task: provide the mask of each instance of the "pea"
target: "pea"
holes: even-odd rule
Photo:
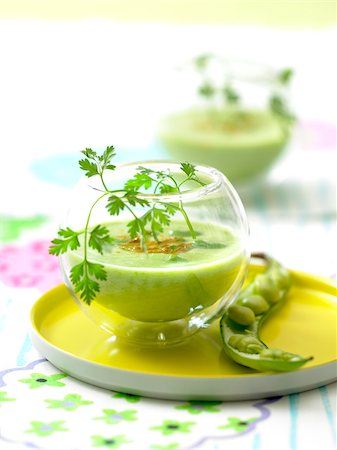
[[[260,295],[255,294],[257,295],[252,295],[245,298],[241,301],[241,305],[248,307],[257,315],[261,314],[265,312],[269,309],[269,305],[267,301]]]
[[[275,284],[272,278],[265,275],[258,275],[254,281],[254,292],[259,295],[264,296],[265,300],[272,304],[277,302],[281,298],[281,294],[279,290]]]
[[[225,351],[229,357],[238,363],[256,370],[281,372],[298,369],[312,359],[311,357],[304,357],[278,349],[268,349],[260,338],[260,327],[271,311],[277,308],[285,299],[291,283],[290,273],[275,260],[263,254],[255,254],[255,256],[264,259],[268,265],[264,274],[257,275],[241,292],[235,303],[229,306],[220,321],[220,327]],[[240,329],[239,325],[246,326]]]
[[[263,349],[265,350],[261,351],[260,356],[263,358],[273,358],[273,353],[271,349]]]
[[[251,354],[258,354],[262,351],[264,347],[260,344],[249,344],[246,349],[246,353]]]
[[[291,283],[291,279],[290,275],[288,271],[282,268],[279,268],[272,271],[270,275],[276,286],[280,289],[285,289],[289,288]]]
[[[241,351],[242,351],[246,352],[248,347],[252,345],[257,346],[255,345],[260,345],[260,342],[253,336],[243,336],[241,340],[238,342],[238,346],[237,348]]]
[[[292,359],[294,356],[294,354],[285,352],[282,356],[282,359],[286,361],[288,361],[292,360]]]
[[[231,319],[235,322],[241,325],[248,325],[246,326],[253,324],[255,320],[255,315],[253,311],[249,308],[245,306],[235,305],[231,305],[228,309],[228,314]]]
[[[251,335],[245,335],[235,334],[230,337],[228,342],[230,346],[237,349],[242,352],[250,353],[251,354],[258,353],[264,348],[263,346],[258,339]]]
[[[274,358],[279,359],[283,358],[284,352],[283,350],[279,349],[272,349],[273,355]]]
[[[238,344],[241,340],[243,337],[243,335],[238,334],[234,334],[232,335],[231,335],[228,341],[228,342],[231,347],[237,348]]]

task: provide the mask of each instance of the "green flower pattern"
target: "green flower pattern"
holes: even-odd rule
[[[110,437],[106,437],[95,435],[93,436],[92,437],[92,445],[95,447],[102,447],[110,449],[117,449],[121,447],[121,445],[131,442],[132,441],[127,440],[125,436],[126,435],[119,435]]]
[[[9,402],[17,400],[15,398],[11,398],[7,397],[7,393],[4,391],[0,391],[0,406],[2,402]]]
[[[31,424],[31,429],[26,431],[28,433],[33,433],[37,435],[37,436],[44,437],[49,436],[54,433],[57,432],[61,432],[68,431],[68,429],[63,427],[64,421],[43,422],[39,421],[32,421]]]
[[[107,424],[116,424],[124,420],[125,421],[134,421],[138,419],[134,415],[137,414],[137,410],[129,410],[121,411],[119,412],[113,409],[103,409],[104,416],[94,418],[97,420],[102,420]]]
[[[208,413],[212,413],[221,412],[221,409],[217,408],[216,406],[220,405],[224,402],[216,401],[191,401],[186,404],[174,407],[176,408],[174,409],[181,410],[185,410],[189,412],[191,414],[197,415],[203,413],[203,412]]]
[[[37,228],[44,224],[47,220],[47,217],[42,215],[38,215],[30,217],[12,217],[8,216],[0,215],[0,221],[1,225],[0,230],[0,242],[7,242],[12,241],[20,237],[23,231],[27,229],[32,229]]]
[[[157,430],[161,431],[162,434],[166,436],[176,433],[190,433],[192,430],[189,428],[196,424],[194,423],[196,422],[181,422],[173,420],[164,420],[160,426],[151,427],[150,429],[153,430]]]
[[[61,373],[50,375],[46,375],[39,373],[32,373],[31,378],[21,379],[19,380],[20,382],[30,384],[30,389],[35,389],[40,388],[43,386],[47,386],[60,387],[65,386],[65,384],[61,382],[58,381],[58,380],[68,376],[65,374],[59,374]]]
[[[237,432],[241,432],[246,431],[250,424],[256,421],[258,419],[255,417],[247,419],[242,419],[234,417],[230,417],[229,416],[227,425],[220,426],[217,428],[222,429],[233,429]]]
[[[92,401],[84,400],[83,401],[81,395],[77,394],[68,394],[62,400],[50,399],[46,399],[45,402],[49,403],[48,409],[49,408],[61,408],[67,411],[73,411],[80,407],[80,406],[89,405],[93,403]]]
[[[5,383],[6,388],[0,391],[0,407],[5,414],[12,415],[16,408],[19,417],[18,430],[22,435],[21,442],[28,439],[23,437],[30,435],[29,442],[44,449],[44,442],[57,442],[61,450],[65,442],[73,442],[76,436],[76,443],[70,444],[75,448],[92,448],[133,450],[138,446],[152,450],[177,450],[194,445],[197,441],[207,435],[230,438],[248,430],[252,423],[259,421],[259,414],[245,413],[242,418],[231,415],[229,404],[221,401],[200,401],[170,402],[145,398],[135,395],[108,391],[87,385],[69,377],[65,383],[66,374],[50,370],[51,366],[46,362],[42,362],[39,370],[29,371],[24,378],[19,371],[14,386]],[[58,391],[55,387],[64,387],[61,391],[62,395],[49,395]],[[30,409],[22,413],[22,405],[31,404]],[[167,410],[171,411],[171,417],[167,416]],[[248,403],[246,408],[253,408]],[[27,417],[23,421],[22,415]],[[43,385],[44,389],[39,390]]]

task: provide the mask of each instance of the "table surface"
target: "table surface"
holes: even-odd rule
[[[204,48],[221,49],[221,42],[232,42],[229,54],[296,67],[293,100],[300,119],[290,150],[266,178],[249,186],[238,186],[250,223],[252,250],[264,251],[273,255],[289,267],[331,278],[336,278],[336,189],[335,178],[336,156],[336,133],[334,106],[330,100],[334,87],[333,67],[330,62],[335,34],[332,29],[291,31],[258,27],[187,26],[144,24],[130,25],[96,20],[59,22],[5,20],[0,22],[0,55],[3,67],[0,76],[1,170],[0,193],[0,449],[33,448],[49,450],[67,450],[99,448],[149,450],[153,449],[308,450],[320,448],[331,450],[336,449],[336,384],[303,393],[277,398],[240,402],[184,402],[157,400],[121,394],[87,385],[60,372],[35,351],[28,336],[29,310],[40,295],[62,281],[57,262],[47,251],[50,239],[54,237],[69,193],[80,174],[76,167],[79,150],[90,146],[97,149],[113,144],[119,148],[118,161],[167,157],[154,138],[156,119],[166,108],[170,108],[169,67]],[[244,45],[243,38],[249,35],[250,49]]]

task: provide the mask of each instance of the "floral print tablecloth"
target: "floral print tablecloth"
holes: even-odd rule
[[[0,375],[0,399],[2,406],[2,424],[3,430],[2,441],[8,443],[19,442],[28,447],[47,449],[87,449],[99,447],[110,449],[181,449],[204,448],[226,448],[230,442],[231,448],[241,448],[242,442],[249,442],[257,447],[265,421],[270,420],[272,412],[288,407],[289,399],[275,398],[249,402],[226,404],[219,401],[199,402],[181,402],[154,400],[132,395],[99,389],[81,382],[61,373],[43,359],[39,358],[24,366],[5,370]],[[239,437],[241,442],[234,444]]]

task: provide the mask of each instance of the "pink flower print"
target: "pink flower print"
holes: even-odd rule
[[[304,150],[334,150],[336,147],[336,125],[331,123],[325,122],[318,120],[311,120],[303,123],[301,128],[299,132],[300,141]]]
[[[48,250],[50,243],[49,241],[37,241],[24,246],[5,246],[0,249],[0,279],[3,283],[12,287],[23,288],[35,287],[42,291],[45,291],[62,282],[62,279],[56,256],[49,255]]]

